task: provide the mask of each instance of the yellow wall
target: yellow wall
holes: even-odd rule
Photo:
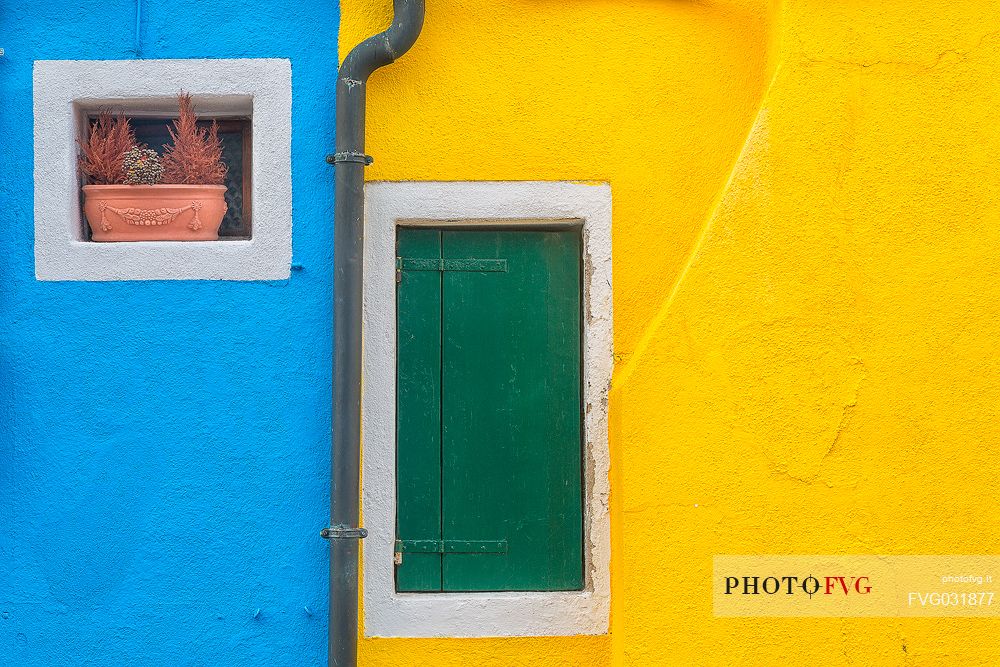
[[[870,664],[917,665],[1000,664],[995,624],[975,619],[713,619],[710,586],[712,555],[731,553],[997,553],[1000,542],[996,521],[1000,379],[996,340],[1000,322],[1000,177],[1000,7],[997,2],[914,2],[905,0],[713,0],[430,0],[424,32],[411,53],[371,78],[368,152],[377,158],[368,178],[392,180],[603,180],[613,187],[616,370],[612,398],[613,611],[611,637],[455,640],[362,640],[363,664],[505,665]],[[389,0],[344,0],[341,52],[387,23]]]

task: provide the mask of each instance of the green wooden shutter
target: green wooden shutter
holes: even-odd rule
[[[402,553],[396,580],[399,591],[577,590],[583,587],[582,529],[580,236],[577,230],[539,231],[403,229],[398,237],[397,350],[397,551]]]

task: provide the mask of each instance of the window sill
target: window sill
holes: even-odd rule
[[[418,593],[395,593],[377,604],[366,594],[365,629],[367,636],[390,637],[503,637],[597,635],[608,633],[608,610],[606,597],[588,590],[571,592]]]

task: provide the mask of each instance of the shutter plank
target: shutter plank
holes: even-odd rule
[[[583,587],[582,541],[580,241],[578,231],[442,231],[442,257],[445,262],[475,258],[506,260],[506,272],[447,271],[442,274],[442,540],[449,541],[507,542],[507,552],[444,553],[442,564],[442,588],[447,591],[576,590]]]
[[[397,541],[439,543],[441,539],[441,442],[440,438],[441,328],[441,273],[436,271],[405,272],[397,284],[397,455],[396,459],[397,499]],[[431,552],[406,552],[396,567],[396,588],[402,592],[441,591],[442,554],[435,550]],[[441,232],[434,230],[400,228],[397,241],[397,254],[404,258],[440,258]]]

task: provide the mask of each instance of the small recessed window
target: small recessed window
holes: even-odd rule
[[[227,169],[224,183],[226,187],[225,198],[227,209],[218,232],[220,240],[246,240],[252,237],[251,147],[252,143],[251,121],[250,117],[214,117],[199,114],[198,127],[208,128],[213,122],[218,123],[218,135],[222,145],[222,159]],[[171,143],[169,129],[173,127],[174,118],[165,114],[156,116],[126,114],[138,143],[155,151],[162,158],[165,147]],[[87,121],[80,135],[86,137],[92,128],[97,116],[96,112],[88,112],[86,116]],[[81,214],[84,227],[84,238],[91,241],[91,230],[85,215]],[[85,178],[81,173],[81,183],[85,182]]]
[[[190,280],[287,280],[290,276],[292,235],[291,122],[291,65],[288,59],[214,59],[36,60],[33,67],[34,247],[36,278],[46,281]],[[185,123],[178,150],[167,155],[164,144],[177,146],[168,131],[174,120],[189,119],[194,115],[194,123]],[[93,123],[105,109],[122,114],[96,130]],[[204,129],[214,120],[219,124],[218,145]],[[127,135],[121,121],[128,120]]]

